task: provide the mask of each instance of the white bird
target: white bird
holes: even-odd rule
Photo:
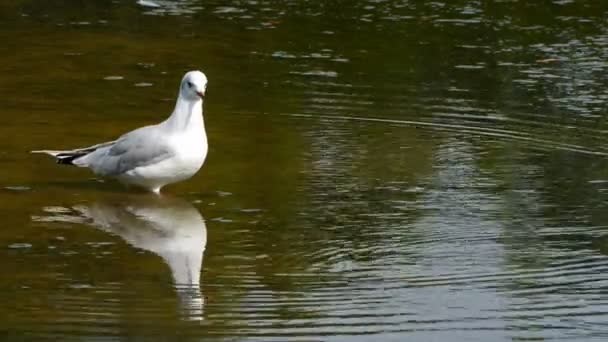
[[[208,151],[208,145],[203,116],[203,102],[208,81],[205,75],[199,71],[190,71],[185,74],[181,82],[175,108],[169,118],[161,123],[136,129],[121,136],[116,140],[74,150],[38,150],[31,153],[44,153],[55,157],[58,163],[90,168],[95,174],[105,177],[113,177],[125,184],[138,186],[158,194],[163,186],[190,178],[200,169],[204,162]]]

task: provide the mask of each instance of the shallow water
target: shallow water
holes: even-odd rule
[[[113,340],[151,338],[163,340],[334,341],[419,341],[604,340],[608,335],[608,150],[607,146],[608,3],[597,1],[496,2],[462,1],[195,1],[74,1],[49,2],[13,0],[0,3],[0,159],[0,211],[4,219],[0,235],[0,338],[5,339]],[[167,187],[162,198],[131,190],[82,170],[56,165],[48,158],[26,153],[31,149],[76,147],[114,138],[129,129],[163,120],[170,113],[181,74],[196,67],[205,71],[210,81],[204,109],[211,150],[204,168],[193,179]]]

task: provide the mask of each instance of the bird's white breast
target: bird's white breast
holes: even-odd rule
[[[170,143],[175,152],[176,156],[180,163],[184,164],[186,167],[198,165],[197,170],[198,170],[206,158],[208,147],[207,139],[204,130],[196,128],[188,130],[183,134],[175,135],[170,138]]]
[[[176,182],[190,178],[200,169],[204,162],[207,154],[208,148],[207,139],[204,130],[195,130],[193,129],[179,134],[170,135],[167,139],[167,145],[173,152],[173,156],[158,163],[136,168],[126,173],[119,177],[123,182],[135,184],[154,190],[168,184]]]

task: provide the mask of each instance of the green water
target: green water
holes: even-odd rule
[[[281,341],[492,341],[533,340],[600,341],[608,337],[608,161],[608,123],[608,2],[602,1],[278,1],[156,1],[159,7],[139,6],[136,1],[41,1],[13,0],[0,2],[0,213],[3,219],[0,232],[0,340],[198,340]],[[204,167],[193,179],[165,187],[162,197],[127,189],[114,181],[98,179],[87,170],[57,165],[48,157],[28,154],[29,150],[73,148],[110,140],[131,129],[164,120],[171,111],[182,74],[200,68],[210,79],[203,110],[211,149]]]

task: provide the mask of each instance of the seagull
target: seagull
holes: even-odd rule
[[[197,71],[189,71],[183,76],[179,89],[179,93],[174,110],[168,119],[158,124],[142,127],[129,132],[112,141],[72,150],[39,150],[30,152],[47,154],[56,158],[57,163],[90,168],[96,175],[118,179],[121,183],[136,186],[158,194],[163,186],[190,178],[201,168],[207,155],[208,145],[203,116],[203,102],[208,81],[204,73]]]

